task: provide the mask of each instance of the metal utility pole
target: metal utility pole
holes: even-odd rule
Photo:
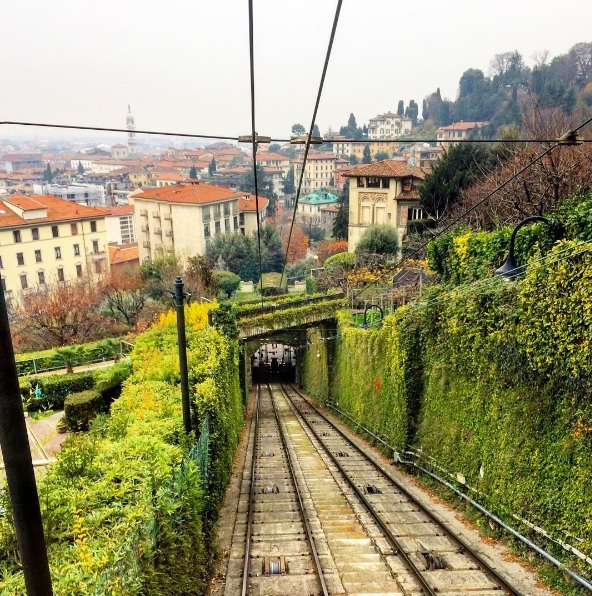
[[[177,318],[178,347],[180,368],[182,403],[183,420],[186,433],[190,433],[192,429],[191,424],[191,418],[189,398],[188,365],[187,364],[186,337],[184,307],[185,299],[188,295],[184,293],[184,283],[181,277],[177,276],[174,282],[174,295]]]
[[[0,443],[13,513],[19,551],[28,596],[51,596],[53,593],[38,496],[21,397],[4,292],[0,286],[0,378]]]

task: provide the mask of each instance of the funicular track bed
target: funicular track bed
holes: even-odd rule
[[[319,410],[293,387],[275,385],[258,388],[256,413],[249,440],[226,579],[225,595],[260,595],[375,594],[406,595],[429,594],[472,594],[481,596],[507,594],[547,594],[546,590],[523,588],[524,584],[514,573],[511,580],[504,579],[478,554],[472,554],[470,544],[458,539],[397,482],[386,466],[368,456]],[[509,581],[521,587],[511,587]]]

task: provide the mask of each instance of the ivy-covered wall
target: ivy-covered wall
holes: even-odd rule
[[[341,316],[335,356],[333,381],[326,384],[313,346],[309,349],[303,381],[306,388],[322,401],[331,397],[341,408],[400,450],[407,444],[438,461],[447,470],[464,475],[469,485],[481,491],[479,500],[506,519],[513,512],[543,527],[554,537],[574,544],[581,550],[592,556],[592,243],[563,240],[540,261],[535,257],[524,278],[510,284],[496,277],[450,290],[440,286],[427,294],[421,302],[403,307],[385,319],[381,330],[363,330],[353,327],[346,314]]]

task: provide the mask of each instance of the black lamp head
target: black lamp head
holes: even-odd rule
[[[522,268],[518,267],[512,254],[509,254],[504,264],[495,271],[495,274],[503,277],[504,279],[509,280],[517,276],[522,272]]]

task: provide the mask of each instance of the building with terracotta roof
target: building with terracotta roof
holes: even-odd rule
[[[478,129],[488,125],[490,123],[486,121],[468,122],[461,121],[447,126],[440,127],[436,131],[437,139],[439,144],[447,143],[448,146],[459,140],[467,139],[472,133]]]
[[[350,179],[349,204],[348,251],[353,252],[365,230],[370,226],[376,224],[388,224],[398,231],[400,241],[405,238],[408,220],[422,219],[423,215],[419,202],[418,186],[424,180],[424,174],[419,167],[411,167],[404,162],[393,160],[385,160],[370,164],[353,167],[345,175]]]
[[[332,222],[331,213],[336,213],[337,209],[331,209],[327,210],[328,207],[335,207],[339,201],[339,197],[325,190],[320,190],[311,193],[300,198],[297,207],[297,217],[300,222],[311,228],[321,228],[328,232],[332,229]]]
[[[187,184],[146,189],[134,195],[135,220],[139,229],[138,236],[140,258],[141,262],[162,256],[167,253],[176,255],[183,260],[198,254],[205,254],[206,242],[216,234],[247,233],[252,229],[250,212],[256,225],[257,211],[245,206],[254,204],[247,193],[190,180]],[[267,202],[260,200],[259,219],[264,221]],[[243,219],[239,217],[241,210],[242,206]],[[243,198],[246,203],[239,203]]]
[[[120,274],[127,275],[135,273],[139,270],[139,253],[138,244],[134,242],[135,243],[123,244],[109,243],[108,248],[109,261],[112,274]]]
[[[103,208],[82,206],[53,196],[34,195],[30,196],[13,195],[0,200],[0,274],[2,286],[8,299],[20,301],[22,296],[45,289],[50,285],[56,283],[68,284],[82,278],[108,273],[109,265],[107,257],[107,240],[105,224],[105,212]]]
[[[309,194],[317,190],[331,188],[334,186],[333,175],[337,158],[333,153],[323,152],[309,152],[304,170],[304,175],[301,190],[302,194]],[[303,161],[303,156],[299,156],[294,162],[294,179],[297,184],[301,174]]]
[[[1,159],[4,165],[4,169],[8,174],[22,169],[41,168],[45,167],[42,154],[20,154],[14,153],[4,155]]]

